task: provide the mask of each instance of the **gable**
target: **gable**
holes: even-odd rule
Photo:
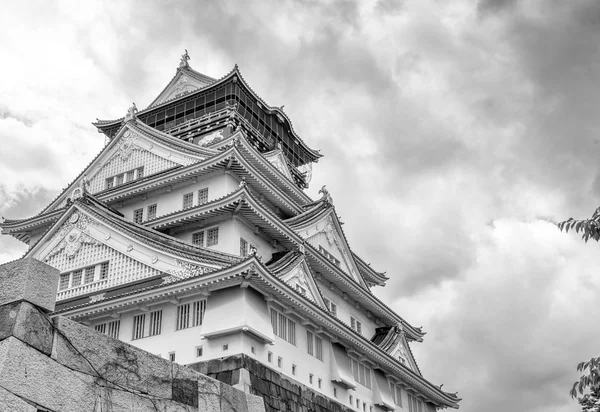
[[[175,256],[141,243],[105,224],[76,206],[72,206],[44,237],[27,254],[56,268],[64,274],[93,267],[96,272],[89,280],[59,291],[58,299],[85,294],[94,291],[113,287],[157,276],[171,275],[177,279],[214,270],[219,266],[187,261],[183,258]],[[105,278],[99,277],[102,263],[108,263]]]
[[[118,185],[166,170],[179,165],[188,165],[197,161],[198,159],[178,152],[155,141],[144,135],[129,124],[126,124],[112,141],[69,187],[54,203],[54,207],[49,208],[48,211],[59,209],[65,206],[68,200],[74,200],[79,197],[81,188],[85,178],[87,191],[94,195],[108,188],[107,179],[113,178],[114,184]]]
[[[302,260],[288,272],[280,278],[297,291],[325,309],[325,304],[322,298],[315,281],[312,276],[310,268],[304,260]]]
[[[286,177],[290,180],[293,181],[292,175],[289,169],[285,158],[281,149],[277,149],[273,151],[265,154],[264,153],[264,157],[279,171]]]
[[[324,255],[329,260],[339,267],[345,272],[354,280],[361,285],[365,285],[363,280],[359,273],[358,268],[353,258],[349,247],[346,242],[338,221],[332,217],[333,209],[332,211],[316,222],[307,227],[297,230],[298,234],[307,240],[307,242]]]
[[[405,337],[404,333],[400,333],[400,338],[395,346],[390,353],[393,357],[405,366],[415,372],[420,374],[420,373],[416,365],[416,363],[408,346],[408,343]]]
[[[168,85],[150,105],[149,107],[155,106],[178,97],[189,93],[204,87],[211,83],[208,79],[202,80],[187,73],[183,70],[178,70],[176,75]]]

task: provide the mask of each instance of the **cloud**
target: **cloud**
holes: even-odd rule
[[[35,6],[13,3],[0,16],[0,41],[3,64],[0,79],[0,213],[9,219],[39,213],[85,166],[103,146],[104,140],[89,123],[96,118],[120,118],[133,100],[140,108],[151,102],[172,77],[184,48],[189,50],[194,68],[218,79],[238,63],[246,80],[271,106],[284,106],[303,140],[326,155],[315,166],[309,195],[327,184],[351,247],[377,270],[388,272],[388,287],[374,291],[414,325],[423,325],[427,333],[424,345],[412,345],[426,377],[463,396],[462,411],[546,410],[571,411],[578,406],[567,397],[570,383],[576,379],[575,364],[596,354],[597,331],[585,325],[598,297],[598,282],[593,274],[598,245],[583,245],[576,236],[561,234],[551,222],[589,215],[600,202],[598,156],[598,55],[600,7],[592,1],[547,4],[541,1],[423,1],[323,2],[309,0],[238,3],[224,1],[103,4],[62,1]],[[18,258],[26,247],[5,236],[0,238],[0,261]]]

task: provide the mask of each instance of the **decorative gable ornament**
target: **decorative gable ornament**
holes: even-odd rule
[[[129,130],[124,132],[121,143],[119,145],[117,153],[117,157],[118,155],[124,163],[129,157],[134,150],[140,150],[135,143],[138,137]]]
[[[187,278],[202,275],[209,272],[208,269],[201,266],[182,261],[177,259],[176,262],[177,266],[181,269],[177,270],[168,270],[167,273],[178,278]]]

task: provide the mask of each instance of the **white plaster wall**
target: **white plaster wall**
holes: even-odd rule
[[[321,281],[317,281],[318,284],[324,297],[335,303],[337,306],[337,317],[348,325],[351,326],[350,318],[351,316],[361,322],[362,326],[362,335],[369,339],[370,339],[374,336],[377,325],[375,324],[374,319],[367,318],[364,308],[358,309],[354,306],[354,301],[343,299],[342,295],[337,293],[337,290],[332,291],[329,287],[329,285]]]
[[[208,187],[208,202],[222,197],[236,190],[239,184],[237,179],[230,174],[221,171],[216,174],[209,175],[195,183],[190,179],[186,183],[175,185],[170,193],[163,190],[148,193],[148,199],[142,200],[140,196],[134,200],[129,201],[122,206],[112,206],[123,213],[126,219],[133,220],[133,211],[140,208],[144,208],[144,221],[147,221],[147,206],[157,203],[157,217],[169,214],[183,209],[183,195],[189,193],[194,193],[194,206],[198,205],[198,190]]]

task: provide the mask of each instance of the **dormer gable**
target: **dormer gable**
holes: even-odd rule
[[[312,246],[319,251],[321,255],[338,267],[356,282],[366,288],[366,284],[359,271],[351,250],[347,242],[334,208],[327,201],[317,201],[313,207],[304,213],[286,221],[292,228],[297,233],[307,241]]]
[[[302,257],[290,270],[281,276],[281,279],[297,291],[297,292],[311,300],[321,307],[326,308],[325,304],[314,279],[310,267]]]
[[[153,101],[148,107],[151,107],[159,105],[163,103],[207,86],[214,82],[215,80],[194,70],[188,66],[183,68],[178,68],[176,74],[173,78],[158,96]]]
[[[277,147],[277,149],[271,151],[263,154],[264,157],[280,172],[288,179],[293,182],[293,177],[291,172],[289,168],[285,157],[281,149]]]

